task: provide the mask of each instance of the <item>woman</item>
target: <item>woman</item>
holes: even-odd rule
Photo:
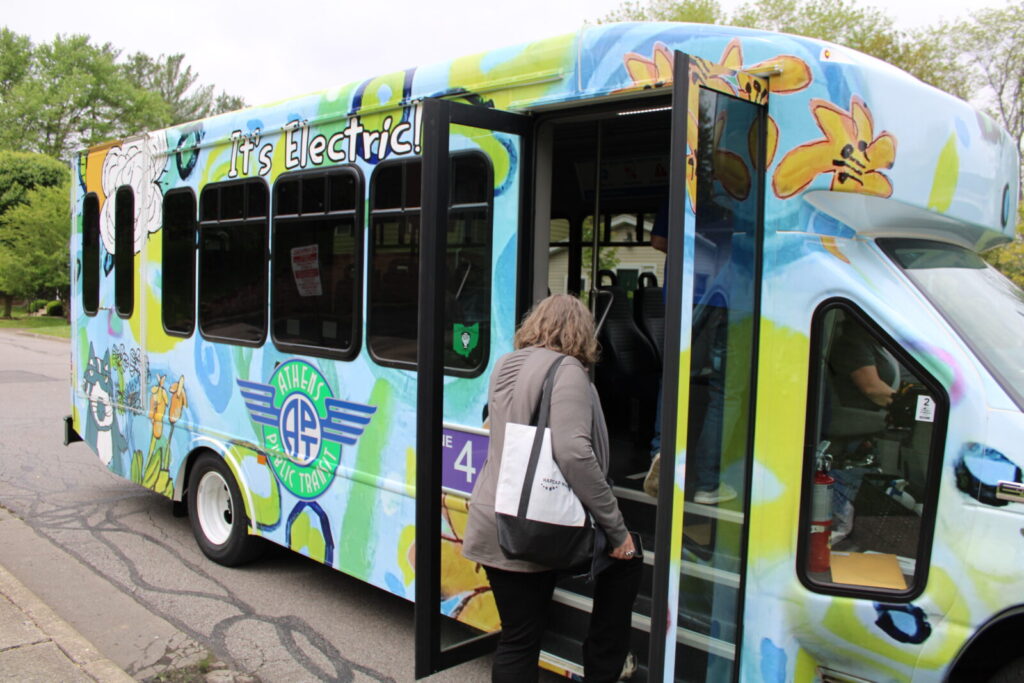
[[[541,565],[506,558],[498,545],[494,503],[506,423],[528,424],[539,402],[546,373],[559,354],[567,356],[555,374],[549,417],[554,458],[572,489],[607,536],[615,562],[597,576],[589,633],[583,647],[586,682],[617,681],[628,653],[632,605],[639,587],[642,565],[607,480],[609,449],[607,431],[597,393],[590,382],[586,367],[597,360],[598,349],[592,316],[577,298],[566,295],[554,295],[538,303],[524,321],[514,338],[515,351],[497,360],[489,387],[490,433],[489,457],[473,489],[462,554],[485,567],[503,626],[493,664],[492,679],[495,683],[537,681],[537,664],[548,611],[558,573]]]

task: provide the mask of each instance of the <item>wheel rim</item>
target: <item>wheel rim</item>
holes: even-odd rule
[[[225,479],[217,472],[212,470],[205,473],[200,480],[197,492],[196,507],[200,525],[206,538],[215,545],[223,545],[228,539],[233,528],[233,509],[230,493]]]

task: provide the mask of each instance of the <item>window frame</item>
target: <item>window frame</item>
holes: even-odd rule
[[[130,185],[120,185],[114,193],[114,241],[115,249],[113,257],[114,289],[114,309],[117,316],[123,319],[130,319],[134,313],[136,288],[134,268],[136,223],[135,216],[136,200],[134,190]],[[130,197],[130,221],[126,227],[122,220],[122,197]],[[126,287],[130,295],[127,307],[123,306],[122,293]],[[122,253],[122,246],[129,245],[130,254],[126,255]],[[125,233],[129,238],[126,243]]]
[[[90,317],[97,315],[100,308],[101,252],[102,238],[100,225],[101,219],[101,208],[97,192],[89,192],[83,198],[82,213],[81,270],[82,274],[81,285],[81,303],[83,312]],[[95,251],[95,257],[90,264],[86,256],[86,244],[90,229],[93,237],[93,244]],[[92,271],[92,281],[87,288],[87,273]],[[91,211],[87,208],[91,203],[94,207]],[[91,226],[89,219],[91,215],[93,219]],[[89,303],[94,304],[90,309]]]
[[[822,302],[815,308],[810,321],[811,329],[808,360],[808,386],[803,460],[801,470],[801,493],[795,570],[800,583],[812,593],[896,603],[909,603],[921,595],[927,586],[934,535],[951,402],[945,387],[872,317],[854,302],[844,297],[832,297]],[[848,584],[822,583],[810,577],[807,571],[816,449],[821,429],[820,390],[824,382],[821,371],[820,355],[825,315],[834,308],[840,308],[847,316],[861,324],[865,331],[888,350],[896,360],[910,369],[935,399],[937,407],[928,457],[919,532],[916,548],[917,556],[912,580],[905,591]]]
[[[196,300],[197,308],[196,325],[202,338],[208,341],[255,348],[261,346],[266,342],[269,317],[268,287],[269,281],[269,231],[271,215],[271,189],[263,178],[244,178],[242,179],[216,182],[205,185],[200,192],[197,207],[198,212],[197,225],[197,293]],[[202,238],[204,225],[228,224],[233,225],[257,221],[264,220],[264,227],[262,236],[263,250],[262,266],[263,272],[261,294],[262,327],[259,339],[249,340],[227,337],[208,333],[203,329],[202,318],[203,269],[202,264],[203,255]],[[209,188],[217,189],[218,214],[221,206],[220,192],[227,186],[262,184],[267,194],[266,212],[262,219],[248,217],[204,220],[202,203],[203,195]],[[244,212],[248,213],[249,203],[248,190],[245,190],[243,202]]]
[[[359,356],[362,349],[364,277],[366,253],[365,194],[364,177],[359,167],[353,164],[343,165],[284,173],[276,178],[270,195],[269,238],[269,305],[268,322],[269,334],[275,348],[283,352],[350,362]],[[338,350],[319,346],[280,341],[274,332],[274,302],[275,272],[277,253],[277,225],[279,218],[286,224],[306,218],[328,218],[334,215],[353,215],[355,243],[353,249],[354,268],[353,279],[356,289],[353,293],[351,343],[347,349]],[[325,207],[324,212],[288,214],[277,216],[280,181],[298,180],[300,184],[307,178],[323,177],[328,184],[331,176],[352,175],[355,182],[355,208],[351,211],[331,211]]]
[[[420,163],[422,175],[422,157],[387,160],[377,165],[370,179],[369,201],[365,210],[367,235],[366,242],[366,308],[367,312],[365,330],[367,349],[370,357],[377,365],[415,371],[417,367],[417,362],[387,358],[378,355],[371,344],[370,319],[374,310],[373,304],[375,288],[372,275],[374,267],[376,236],[374,229],[374,218],[378,215],[421,216],[422,193],[420,199],[420,205],[411,208],[405,206],[403,185],[403,207],[374,210],[378,187],[376,181],[379,171],[400,164]],[[493,311],[494,271],[494,171],[490,157],[478,150],[462,150],[449,153],[449,164],[459,158],[475,157],[482,160],[487,176],[485,181],[486,199],[482,202],[453,202],[453,189],[449,189],[449,196],[446,200],[450,218],[453,210],[476,207],[486,207],[489,224],[487,237],[488,279],[489,283],[488,300],[488,330],[486,336],[481,335],[481,343],[486,342],[479,364],[471,368],[455,368],[444,365],[443,375],[465,378],[479,377],[489,366],[492,337],[491,325],[493,321],[490,315]],[[419,254],[419,228],[416,236],[417,258]],[[415,309],[418,314],[418,301]]]
[[[198,289],[197,285],[199,241],[198,198],[191,187],[172,189],[164,195],[161,206],[162,213],[161,218],[162,222],[161,227],[162,234],[161,241],[161,321],[163,330],[167,335],[182,338],[191,338],[198,326]],[[169,329],[166,323],[164,295],[166,291],[165,283],[167,246],[166,215],[167,202],[169,198],[174,199],[180,195],[186,195],[191,197],[194,209],[192,227],[192,249],[191,270],[189,279],[191,290],[191,325],[187,332]]]

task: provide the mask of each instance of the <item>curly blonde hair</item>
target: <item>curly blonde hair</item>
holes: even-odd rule
[[[585,364],[595,363],[599,357],[600,346],[597,341],[593,316],[579,299],[570,295],[560,294],[550,296],[537,303],[526,316],[514,337],[514,347],[518,349],[535,346],[542,347],[575,357]]]

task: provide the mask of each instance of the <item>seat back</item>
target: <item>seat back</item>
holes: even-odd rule
[[[602,348],[602,365],[612,369],[612,374],[622,377],[635,377],[656,372],[660,366],[655,348],[636,324],[628,298],[625,290],[617,285],[601,285],[600,290],[612,296],[601,296],[598,300],[598,319],[604,318],[604,323],[599,333],[598,338]]]
[[[639,328],[651,344],[655,348],[659,362],[664,362],[665,315],[664,294],[662,288],[658,286],[656,276],[652,273],[646,272],[641,274],[638,288],[634,295],[634,318]]]

